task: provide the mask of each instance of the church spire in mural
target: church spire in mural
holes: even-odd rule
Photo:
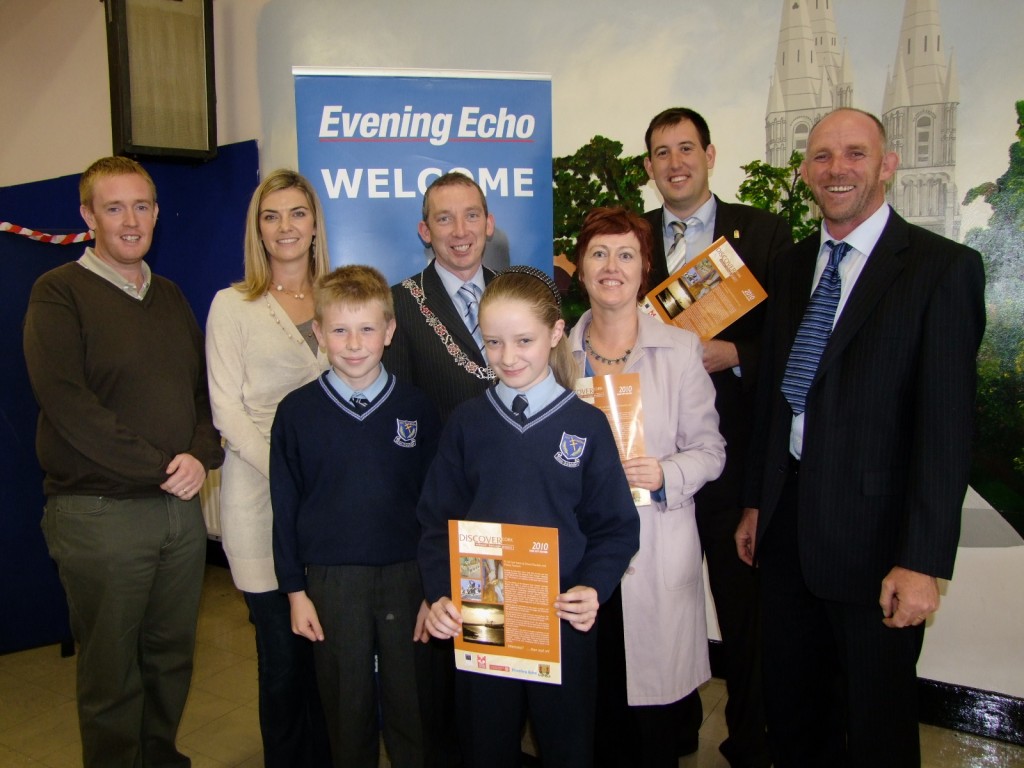
[[[838,34],[831,0],[783,0],[778,45],[766,112],[766,162],[783,167],[794,150],[804,151],[809,129],[821,116],[837,107],[851,105],[853,93],[852,72]]]
[[[912,222],[950,238],[958,240],[960,221],[958,196],[955,177],[957,114],[959,90],[951,53],[947,59],[940,21],[937,0],[906,0],[893,71],[887,79],[881,115],[889,137],[889,148],[900,155],[900,164],[887,195],[888,200],[899,213]]]
[[[889,148],[899,154],[901,163],[887,194],[888,201],[908,220],[953,239],[959,239],[959,200],[955,178],[957,115],[959,88],[952,53],[947,52],[939,17],[938,0],[906,0],[893,68],[887,73],[880,113],[889,137]],[[844,39],[839,35],[834,13],[834,0],[783,0],[777,50],[766,110],[766,162],[779,167],[787,166],[793,150],[804,151],[809,130],[824,114],[838,107],[854,106],[851,58]],[[868,105],[864,108],[875,112],[879,105]]]

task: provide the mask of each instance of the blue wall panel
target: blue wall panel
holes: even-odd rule
[[[22,349],[22,326],[30,290],[37,277],[48,270],[79,257],[85,245],[58,246],[36,242],[10,233],[0,233],[0,256],[5,272],[4,296],[0,304],[0,444],[4,448],[0,466],[0,640],[0,653],[58,642],[68,637],[67,610],[55,568],[47,553],[39,526],[43,505],[42,474],[35,457],[34,444],[37,409],[28,381]],[[215,160],[199,165],[148,161],[143,163],[156,182],[160,215],[148,261],[154,271],[179,283],[203,327],[214,292],[241,277],[245,211],[258,181],[258,153],[255,140],[221,147]],[[85,231],[79,209],[76,175],[0,189],[0,220],[54,234]],[[159,340],[155,341],[152,354],[160,354]]]

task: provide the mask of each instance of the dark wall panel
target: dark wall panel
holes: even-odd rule
[[[0,464],[0,488],[4,489],[0,506],[0,654],[60,641],[68,636],[66,605],[53,563],[48,556],[39,526],[43,504],[42,475],[35,458],[34,443],[37,408],[28,383],[22,348],[22,324],[32,283],[45,271],[79,257],[85,245],[60,246],[41,243],[8,232],[0,233],[0,255],[7,275],[0,310],[0,439],[4,457]],[[221,147],[215,160],[199,165],[147,161],[142,163],[156,181],[160,214],[152,248],[147,260],[154,271],[179,283],[203,327],[213,293],[241,276],[244,218],[250,196],[258,183],[258,153],[255,140]],[[86,228],[79,214],[77,175],[0,188],[0,220],[54,234],[82,232]],[[161,353],[158,341],[152,354]]]

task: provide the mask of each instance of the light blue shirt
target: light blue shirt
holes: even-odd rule
[[[834,328],[856,283],[887,223],[890,209],[887,204],[883,204],[879,209],[860,225],[843,240],[852,247],[839,264],[838,269],[841,281],[841,292],[833,326]],[[828,232],[827,225],[822,221],[820,247],[811,289],[813,293],[827,265],[830,249],[826,244],[830,241],[838,241]]]
[[[843,239],[851,247],[838,266],[841,283],[841,290],[833,325],[834,329],[849,297],[884,229],[889,217],[890,207],[884,203],[880,208]],[[830,249],[826,244],[830,241],[836,241],[828,231],[826,224],[823,220],[821,230],[821,240],[811,289],[812,295],[827,265]],[[790,444],[790,452],[798,461],[801,457],[805,416],[805,412],[794,416],[791,423]]]
[[[382,363],[380,364],[377,377],[370,386],[362,390],[355,390],[342,379],[332,367],[327,374],[327,381],[340,397],[347,402],[351,400],[354,394],[359,392],[371,402],[383,391],[389,377]]]
[[[516,390],[499,381],[495,386],[495,391],[500,401],[511,411],[512,402],[517,395],[522,394],[527,398],[528,406],[523,414],[529,417],[540,412],[559,396],[565,389],[557,381],[549,366],[547,376],[539,382],[526,390]]]
[[[465,316],[465,305],[463,300],[458,294],[460,287],[467,282],[472,283],[478,287],[482,296],[485,285],[482,264],[474,275],[468,282],[463,280],[446,269],[435,259],[435,268],[449,296],[461,315]]]
[[[713,242],[717,208],[717,202],[713,194],[709,199],[692,214],[684,219],[680,219],[666,207],[663,207],[663,235],[665,254],[669,252],[675,237],[675,231],[671,226],[672,221],[683,221],[687,225],[683,238],[686,243],[687,254],[690,259],[709,247]]]

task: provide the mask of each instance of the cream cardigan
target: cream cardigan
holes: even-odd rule
[[[222,542],[235,585],[242,591],[259,593],[277,589],[272,553],[272,513],[269,490],[269,449],[270,431],[279,402],[286,394],[317,377],[328,365],[322,352],[313,357],[305,340],[276,300],[270,294],[248,302],[240,291],[229,287],[215,294],[207,320],[206,347],[210,396],[214,422],[226,442],[226,454],[220,491]]]

